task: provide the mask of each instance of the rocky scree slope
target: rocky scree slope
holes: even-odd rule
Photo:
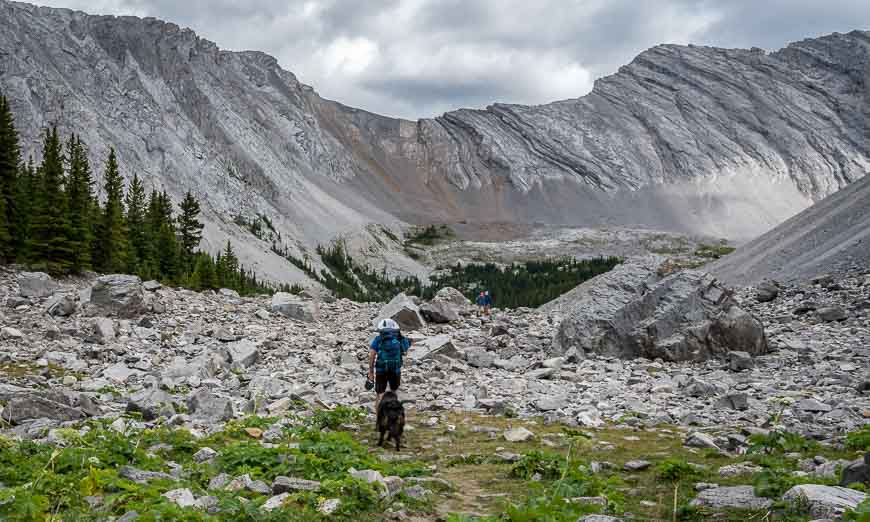
[[[870,178],[864,178],[821,201],[708,267],[711,272],[731,284],[741,285],[758,283],[766,279],[783,280],[807,280],[830,273],[841,274],[863,269],[870,265]]]
[[[591,95],[541,106],[494,105],[484,110],[461,110],[415,122],[384,117],[322,99],[269,56],[256,52],[228,52],[176,25],[148,18],[97,16],[0,0],[4,30],[0,36],[0,86],[10,99],[27,155],[37,150],[41,128],[57,123],[65,133],[76,132],[89,144],[95,162],[104,158],[109,145],[117,148],[126,175],[137,171],[147,185],[167,189],[176,199],[190,189],[205,203],[206,247],[214,250],[233,237],[243,262],[276,279],[302,279],[304,275],[267,250],[269,246],[233,223],[235,217],[267,216],[294,253],[344,233],[361,238],[361,251],[383,237],[364,224],[444,221],[546,223],[577,225],[625,225],[738,238],[752,237],[865,174],[868,169],[867,109],[868,33],[855,32],[799,42],[775,53],[666,45],[645,52],[614,75],[597,82]],[[402,271],[421,270],[388,244],[371,255]]]
[[[2,417],[13,435],[31,438],[66,421],[138,412],[147,422],[166,417],[171,423],[207,431],[245,413],[280,415],[298,401],[324,406],[371,406],[372,396],[362,390],[373,319],[385,314],[401,320],[413,344],[403,375],[402,399],[419,415],[440,411],[512,412],[575,425],[596,426],[615,421],[738,429],[742,426],[780,427],[825,441],[863,424],[870,413],[867,307],[854,305],[854,300],[870,301],[870,286],[858,277],[840,281],[841,291],[790,288],[777,300],[758,304],[750,292],[739,298],[771,329],[770,353],[754,357],[740,352],[707,361],[679,362],[589,354],[547,355],[561,318],[559,313],[522,309],[479,319],[457,291],[446,289],[431,303],[418,307],[411,298],[399,296],[388,306],[347,301],[319,302],[292,296],[241,298],[232,291],[198,293],[168,288],[126,276],[104,276],[95,281],[55,282],[43,275],[5,271],[0,278],[0,349]],[[803,297],[818,295],[818,313],[790,313]],[[822,313],[823,307],[842,306],[841,314]],[[420,318],[421,309],[433,323]]]

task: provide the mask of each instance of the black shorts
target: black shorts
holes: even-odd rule
[[[398,373],[388,371],[384,373],[380,373],[376,375],[375,392],[382,395],[387,389],[388,383],[391,391],[397,391],[400,385],[400,374]]]

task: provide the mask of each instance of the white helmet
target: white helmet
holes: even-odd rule
[[[382,319],[378,324],[377,328],[379,331],[392,330],[400,330],[400,326],[394,320],[390,319]]]

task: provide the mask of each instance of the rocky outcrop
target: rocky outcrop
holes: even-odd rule
[[[412,299],[403,293],[400,293],[382,308],[372,322],[373,327],[377,328],[379,323],[385,319],[392,319],[405,331],[417,330],[421,328],[426,324],[420,312],[420,308],[414,303]]]
[[[544,308],[565,314],[553,340],[553,348],[561,354],[573,348],[581,352],[624,358],[642,357],[672,361],[705,360],[711,358],[723,358],[733,351],[745,352],[750,355],[761,355],[767,352],[768,346],[763,326],[758,320],[738,306],[730,291],[719,284],[716,279],[702,272],[687,270],[664,276],[661,269],[665,266],[663,258],[648,257],[630,261],[605,274],[583,284]]]
[[[295,237],[310,247],[346,232],[358,232],[368,223],[448,221],[628,225],[738,237],[754,236],[867,173],[870,149],[866,136],[870,35],[859,31],[797,42],[778,52],[664,45],[646,51],[612,76],[599,80],[588,96],[537,106],[495,104],[483,110],[460,110],[414,122],[380,116],[325,100],[262,52],[226,52],[188,29],[150,18],[97,16],[0,0],[0,87],[8,96],[22,135],[24,158],[37,151],[43,126],[56,123],[65,135],[76,131],[89,146],[93,165],[102,164],[110,146],[115,146],[126,178],[137,172],[145,184],[166,190],[178,201],[188,189],[210,204],[203,210],[205,246],[216,251],[231,238],[242,262],[277,280],[305,279],[303,273],[270,251],[267,244],[232,222],[237,215],[250,220],[266,215],[281,237]]]
[[[139,277],[130,275],[117,274],[103,276],[98,279],[91,289],[89,306],[107,315],[116,315],[123,318],[128,318],[136,316],[144,312],[145,308],[145,294]]]
[[[283,292],[279,292],[273,295],[271,303],[271,311],[289,318],[304,322],[313,322],[317,320],[318,314],[318,308],[316,303],[311,300],[306,300],[288,293]]]
[[[40,272],[22,272],[18,278],[19,292],[19,296],[26,297],[41,298],[50,296],[57,288],[57,283],[47,274]]]

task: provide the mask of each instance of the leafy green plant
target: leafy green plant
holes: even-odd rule
[[[847,433],[845,441],[845,444],[848,449],[862,451],[870,451],[870,424],[866,424],[857,430]]]
[[[697,474],[697,470],[690,464],[686,460],[678,458],[669,458],[659,463],[656,467],[657,475],[664,480],[672,482],[678,482],[691,477]]]
[[[561,477],[564,470],[564,457],[558,454],[538,451],[533,451],[523,455],[521,459],[512,466],[510,473],[512,477],[528,480],[532,479],[535,475],[539,475],[543,479],[549,479],[553,480]]]
[[[769,498],[779,498],[787,491],[796,485],[812,483],[813,484],[818,484],[837,485],[837,480],[813,476],[797,476],[788,471],[780,469],[766,469],[754,477],[753,484],[756,495]]]
[[[843,520],[847,522],[870,522],[870,499],[866,499],[853,510],[850,510],[843,515]]]
[[[338,429],[341,425],[352,424],[360,421],[366,416],[363,409],[344,406],[338,406],[331,410],[319,410],[315,412],[313,416],[309,418],[307,424],[310,428],[320,430],[327,428],[333,430]]]
[[[817,450],[819,446],[817,442],[807,439],[798,434],[782,431],[775,431],[765,435],[754,435],[749,437],[749,453],[759,454],[804,453]]]

